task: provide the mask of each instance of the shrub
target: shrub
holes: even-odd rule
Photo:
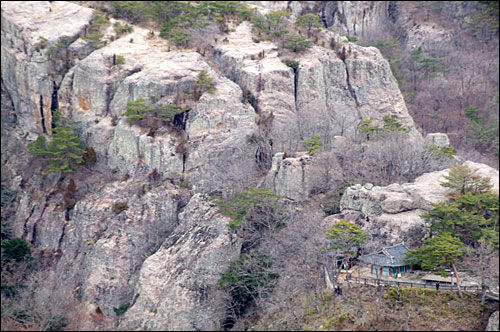
[[[96,153],[94,149],[91,147],[87,145],[86,147],[85,145],[85,150],[82,156],[84,165],[88,166],[92,166],[96,163],[97,159]]]
[[[116,65],[120,65],[125,63],[125,59],[124,56],[120,55],[118,55],[116,59]]]
[[[312,45],[311,41],[302,36],[294,34],[290,34],[285,37],[283,41],[284,43],[284,47],[293,51],[294,52],[298,52],[302,51],[311,47]]]
[[[278,274],[272,271],[272,257],[263,251],[254,250],[248,254],[242,254],[240,258],[231,262],[227,272],[223,273],[218,282],[220,287],[231,294],[234,307],[239,314],[251,301],[258,297],[266,297],[272,291],[273,285],[272,281],[278,277]]]
[[[313,135],[311,139],[304,141],[304,145],[305,144],[309,154],[312,156],[320,149],[323,144],[320,139],[322,138],[318,135]]]
[[[154,107],[146,103],[145,99],[140,98],[135,101],[128,102],[127,105],[127,109],[125,113],[123,114],[128,117],[127,122],[130,124],[134,124],[138,121],[143,119],[147,116],[148,112],[154,111]]]
[[[34,45],[37,49],[38,50],[43,49],[48,45],[48,41],[45,37],[41,36],[38,37],[39,42]]]
[[[15,199],[17,192],[16,190],[13,190],[3,184],[1,184],[1,208],[5,208],[6,207]]]
[[[2,254],[2,262],[8,262],[13,260],[17,262],[20,262],[24,260],[28,260],[32,259],[30,254],[31,248],[27,242],[20,238],[15,238],[7,240],[2,240],[1,244]]]
[[[119,316],[123,314],[127,311],[130,306],[130,303],[127,302],[118,307],[119,308],[113,307],[114,312]]]
[[[290,60],[288,61],[286,61],[285,64],[289,67],[293,69],[294,71],[298,69],[299,65],[299,62],[298,61]]]
[[[193,39],[190,37],[189,33],[181,29],[177,28],[171,30],[166,33],[164,33],[164,36],[172,43],[176,46],[181,46],[188,47],[189,41]]]
[[[128,209],[128,203],[126,202],[117,202],[113,204],[112,209],[113,212],[118,214]]]
[[[98,10],[95,10],[93,14],[94,15],[91,21],[90,22],[90,30],[95,32],[100,30],[103,26],[108,24],[110,20],[106,17],[104,13]]]
[[[323,29],[323,25],[321,24],[320,17],[317,15],[311,13],[307,13],[309,14],[302,15],[298,17],[296,21],[296,25],[299,27],[303,27],[307,28],[307,32],[308,36],[309,36],[312,29],[319,30]]]
[[[227,224],[233,232],[245,225],[253,225],[258,230],[265,228],[271,229],[282,224],[284,215],[279,201],[282,197],[276,194],[267,188],[261,189],[249,187],[247,191],[237,191],[236,195],[231,199],[227,201],[220,200],[216,200],[216,204],[219,206],[219,210],[221,214],[232,217],[232,221]]]
[[[91,48],[96,49],[97,49],[105,45],[105,41],[101,40],[102,37],[103,39],[103,34],[97,33],[92,33],[94,34],[90,34],[83,38]]]
[[[174,104],[169,104],[164,106],[160,107],[159,111],[155,118],[161,121],[170,122],[174,120],[175,115],[179,114],[185,111],[187,109],[184,109]]]
[[[122,35],[126,33],[129,33],[133,31],[133,27],[130,25],[129,24],[123,25],[119,22],[116,22],[113,26],[114,29],[118,36]]]

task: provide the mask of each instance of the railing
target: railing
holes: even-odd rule
[[[398,281],[388,280],[373,278],[364,277],[360,278],[356,277],[349,277],[349,284],[352,285],[356,285],[359,279],[360,283],[367,285],[376,285],[401,286],[408,287],[412,288],[415,287],[431,289],[436,289],[436,285],[434,284],[404,281]],[[452,290],[457,289],[456,284],[445,284],[441,283],[439,286],[439,290]],[[481,287],[477,285],[471,286],[461,286],[462,291],[480,291]],[[342,285],[348,282],[348,281],[339,284]]]

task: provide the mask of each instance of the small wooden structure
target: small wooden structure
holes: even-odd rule
[[[373,253],[360,256],[357,260],[371,265],[371,274],[394,277],[401,276],[406,273],[412,271],[412,265],[407,263],[404,261],[406,254],[409,250],[403,242],[389,247],[385,247]]]

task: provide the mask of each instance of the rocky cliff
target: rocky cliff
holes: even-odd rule
[[[369,230],[375,241],[389,245],[403,241],[412,247],[417,247],[429,233],[424,226],[424,220],[419,216],[432,209],[432,203],[438,203],[448,200],[448,196],[452,191],[448,188],[439,185],[447,180],[443,177],[448,175],[449,169],[444,170],[428,173],[416,178],[414,182],[401,184],[395,183],[385,187],[374,186],[370,183],[360,184],[347,188],[340,203],[341,207],[341,214],[348,218],[357,220],[365,229]],[[493,191],[498,192],[499,186],[499,171],[486,165],[468,161],[462,164],[477,172],[480,176],[490,178]]]
[[[407,143],[422,144],[423,140],[412,119],[388,63],[376,48],[356,46],[332,31],[325,32],[325,38],[344,43],[344,53],[318,45],[295,56],[296,68],[285,65],[291,56],[270,41],[256,42],[252,37],[250,23],[243,22],[202,50],[174,49],[164,40],[136,25],[131,33],[120,36],[108,28],[101,46],[91,48],[86,40],[96,11],[70,2],[2,1],[2,181],[18,191],[17,208],[11,219],[14,234],[29,242],[38,256],[50,257],[50,267],[60,282],[74,290],[72,296],[112,318],[120,305],[129,303],[129,310],[114,322],[119,329],[219,330],[226,314],[227,299],[218,287],[217,280],[241,251],[241,241],[227,228],[228,218],[220,214],[210,195],[227,196],[249,185],[265,184],[280,194],[297,201],[308,201],[313,190],[315,169],[309,166],[314,157],[308,154],[286,157],[304,149],[303,141],[318,133],[327,144],[353,138],[364,118],[390,116],[408,129]],[[441,200],[445,190],[428,191],[428,186],[447,172],[423,175],[413,183],[386,187],[358,186],[348,188],[342,202],[343,212],[357,211],[387,225],[382,232],[395,241],[406,236],[392,230],[397,226],[404,232],[421,224],[418,215],[438,195]],[[52,112],[57,108],[78,125],[80,138],[96,151],[97,163],[92,167],[82,167],[74,177],[77,189],[73,204],[64,203],[70,177],[58,174],[46,175],[42,164],[26,152],[26,145],[41,135],[52,135]],[[189,106],[178,131],[166,126],[153,130],[130,124],[124,115],[128,102],[140,99],[164,103],[185,102]],[[215,92],[206,92],[195,102],[186,102],[186,91],[195,86],[197,75],[205,69],[213,80]],[[322,8],[328,26],[337,26],[340,12],[329,4]],[[382,19],[369,13],[364,21],[348,23],[353,29],[363,31]],[[295,17],[303,10],[302,3],[292,2]],[[269,3],[251,2],[262,11],[268,10]],[[346,15],[354,4],[344,4],[341,12]],[[123,63],[116,64],[116,56],[124,57]],[[47,289],[60,287],[47,281]],[[342,166],[332,165],[340,175]]]

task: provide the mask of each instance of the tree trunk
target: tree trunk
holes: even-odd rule
[[[462,299],[462,295],[460,283],[460,279],[458,273],[454,264],[452,262],[452,268],[457,280],[457,286],[459,298],[460,296]]]

